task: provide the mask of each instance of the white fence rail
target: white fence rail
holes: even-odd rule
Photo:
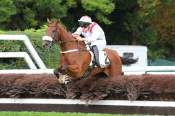
[[[31,59],[29,55],[25,52],[0,52],[0,58],[24,58],[24,59],[28,65],[30,69],[37,69],[37,68]]]
[[[149,74],[175,74],[175,66],[149,66],[145,67],[127,67],[129,68],[124,67],[123,70],[124,74],[128,75],[135,74],[133,75]],[[40,74],[44,73],[53,74],[53,70],[55,69],[36,69],[38,70],[32,69],[14,69],[12,70],[0,70],[0,74]]]
[[[25,99],[9,98],[0,98],[0,104],[56,104],[73,105],[71,104],[76,105],[94,105],[111,106],[139,106],[156,107],[174,107],[175,109],[175,102],[165,101],[136,101],[120,100],[101,100],[91,101],[87,102],[86,100],[70,99]]]
[[[123,70],[124,74],[175,74],[175,66],[135,66],[131,67],[123,67]]]
[[[44,73],[49,74],[53,74],[53,69],[39,69],[35,70],[29,69],[14,69],[12,70],[0,70],[0,74],[46,74]]]
[[[134,66],[136,67],[126,67],[125,66],[124,71],[129,72],[139,72],[137,71],[143,72],[147,72],[160,71],[175,71],[175,66],[141,66],[143,67],[137,66],[138,67]]]
[[[25,45],[29,51],[33,58],[36,62],[36,63],[40,69],[47,69],[45,65],[34,48],[29,39],[26,35],[0,35],[0,40],[8,41],[11,40],[16,40],[23,41]]]

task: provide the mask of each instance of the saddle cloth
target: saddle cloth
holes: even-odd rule
[[[105,51],[99,51],[99,59],[100,67],[103,68],[104,68],[110,65],[110,62],[107,55]],[[89,51],[91,55],[91,61],[90,66],[94,65],[92,63],[92,62],[94,59],[94,55],[92,51]]]

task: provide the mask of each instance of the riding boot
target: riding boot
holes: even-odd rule
[[[95,63],[98,67],[100,67],[99,58],[99,53],[98,49],[96,45],[93,45],[92,47],[92,51],[94,55]]]

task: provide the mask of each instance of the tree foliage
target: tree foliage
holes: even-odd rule
[[[107,24],[111,24],[112,23],[106,16],[108,15],[114,10],[115,6],[115,4],[111,1],[113,0],[81,0],[82,5],[85,10],[90,11],[94,13],[95,13],[96,17],[98,20]]]
[[[159,5],[161,6],[157,7],[157,11],[155,16],[153,18],[152,22],[152,26],[154,27],[158,34],[158,38],[157,47],[160,49],[161,48],[165,50],[162,52],[163,55],[168,57],[169,56],[175,57],[175,55],[171,53],[174,53],[175,51],[175,9],[174,11],[175,6],[175,2],[174,0],[171,4],[163,5]]]
[[[16,14],[16,9],[15,5],[14,5],[12,0],[0,0],[0,15],[1,13],[0,18],[0,23],[5,21],[11,17],[9,16]]]
[[[0,9],[1,17],[0,21],[1,25],[3,25],[8,29],[20,29],[25,30],[23,29],[34,27],[34,28],[38,28],[45,23],[47,18],[58,18],[66,17],[68,14],[68,10],[71,10],[71,8],[76,8],[78,9],[80,3],[81,5],[82,11],[88,12],[91,14],[95,13],[94,15],[99,21],[105,23],[105,24],[109,24],[112,22],[106,17],[114,10],[115,6],[112,0],[79,0],[81,1],[73,0],[24,0],[0,0],[1,5],[2,5]]]
[[[6,20],[1,21],[1,25],[5,25],[7,29],[22,29],[22,30],[33,27],[36,28],[38,28],[45,23],[47,18],[58,17],[62,18],[60,17],[66,16],[67,9],[66,5],[63,4],[63,0],[26,0],[7,0],[15,7],[11,10],[14,11],[15,11],[16,8],[16,12],[14,13],[12,12]],[[9,12],[9,10],[7,9],[1,8],[3,9],[7,12]],[[3,1],[2,3],[3,7],[5,3]],[[1,11],[0,11],[1,14],[3,12]]]

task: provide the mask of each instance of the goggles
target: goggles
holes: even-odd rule
[[[81,22],[80,20],[79,25],[80,27],[84,27],[85,28],[89,26],[91,24],[89,23]]]

